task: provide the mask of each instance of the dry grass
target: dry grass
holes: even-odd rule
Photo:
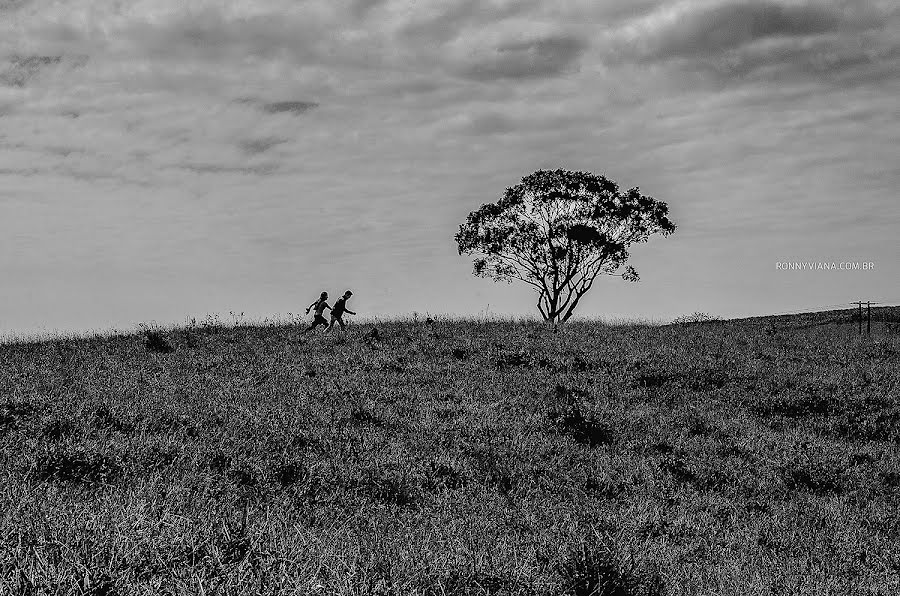
[[[380,324],[376,341],[361,326],[344,334],[298,336],[298,327],[197,325],[158,333],[0,345],[0,593],[23,594],[647,594],[894,594],[900,592],[900,462],[900,340],[896,334],[861,340],[844,324],[771,329],[766,323],[716,321],[667,327],[571,324],[556,334],[536,323],[439,321],[429,324],[409,320]]]

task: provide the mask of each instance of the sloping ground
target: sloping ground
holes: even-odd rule
[[[867,308],[864,304],[861,313],[859,307],[850,307],[846,309],[795,314],[758,317],[733,320],[734,323],[750,323],[787,326],[792,327],[808,327],[820,325],[843,325],[851,327],[858,332],[860,320],[862,324],[862,330],[866,331],[866,323],[869,322],[872,330],[879,332],[900,332],[900,306],[874,306]]]
[[[405,321],[378,326],[380,341],[365,337],[366,327],[298,342],[296,327],[192,327],[153,337],[127,336],[0,346],[0,593],[179,594],[189,593],[334,594],[896,594],[900,588],[900,462],[900,343],[895,333],[860,338],[851,324],[807,326],[801,318],[792,327],[751,321],[662,327],[571,324],[557,333],[535,324]]]

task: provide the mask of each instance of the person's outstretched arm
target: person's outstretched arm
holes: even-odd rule
[[[306,310],[306,314],[308,314],[313,307],[317,304],[317,301],[309,305]]]
[[[356,313],[347,309],[345,311],[347,314],[356,315]]]

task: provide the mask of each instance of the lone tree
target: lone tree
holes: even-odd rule
[[[520,184],[507,189],[500,201],[484,205],[470,213],[455,236],[460,254],[475,255],[473,275],[501,281],[519,280],[531,285],[538,293],[537,307],[546,322],[566,322],[572,315],[581,298],[588,292],[599,275],[619,275],[627,281],[637,281],[640,277],[631,265],[626,266],[629,245],[646,241],[654,232],[666,236],[674,232],[677,226],[667,218],[668,207],[665,203],[643,195],[635,188],[622,192],[614,182],[601,175],[558,169],[554,171],[539,170],[523,178]]]

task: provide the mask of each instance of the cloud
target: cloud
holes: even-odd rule
[[[461,74],[466,78],[478,81],[488,81],[502,79],[515,79],[546,78],[558,76],[573,68],[587,47],[586,43],[578,37],[564,35],[555,35],[523,41],[510,42],[499,45],[492,50],[481,52],[470,58],[461,69]]]
[[[289,113],[297,115],[302,114],[312,109],[316,108],[319,104],[315,102],[303,101],[280,101],[278,102],[264,103],[262,106],[263,111],[270,114]]]
[[[254,155],[264,153],[273,147],[287,142],[287,139],[275,137],[265,137],[267,138],[249,139],[241,141],[238,144],[242,151],[247,154]]]
[[[502,1],[466,0],[451,2],[444,0],[432,4],[432,11],[426,5],[424,10],[414,11],[412,19],[401,26],[399,32],[402,37],[432,46],[453,40],[460,36],[464,29],[472,27],[483,28],[487,25],[496,26],[504,21],[529,12],[539,5],[539,1],[535,0]]]
[[[755,0],[751,2],[714,6],[684,15],[662,27],[644,50],[644,57],[651,59],[668,59],[678,57],[700,57],[742,46],[758,40],[776,37],[803,37],[837,30],[842,23],[840,12],[820,6],[790,6],[764,1]]]
[[[4,69],[0,72],[0,83],[13,87],[24,87],[35,76],[42,70],[59,64],[62,60],[62,56],[42,56],[38,55],[26,56],[13,55],[9,59],[8,63]]]
[[[849,73],[865,73],[876,78],[890,77],[897,58],[898,38],[890,36],[888,23],[896,20],[897,12],[877,5],[849,2],[813,4],[797,4],[770,1],[732,2],[702,5],[682,4],[661,9],[612,33],[606,61],[615,67],[631,63],[667,65],[712,76],[724,81],[749,78],[839,78]]]
[[[262,176],[274,173],[278,168],[277,164],[266,163],[253,166],[227,166],[219,164],[189,163],[176,165],[172,167],[191,171],[202,174],[232,174],[253,175]]]
[[[7,11],[13,11],[18,9],[22,7],[30,2],[30,0],[0,0],[0,12]]]

